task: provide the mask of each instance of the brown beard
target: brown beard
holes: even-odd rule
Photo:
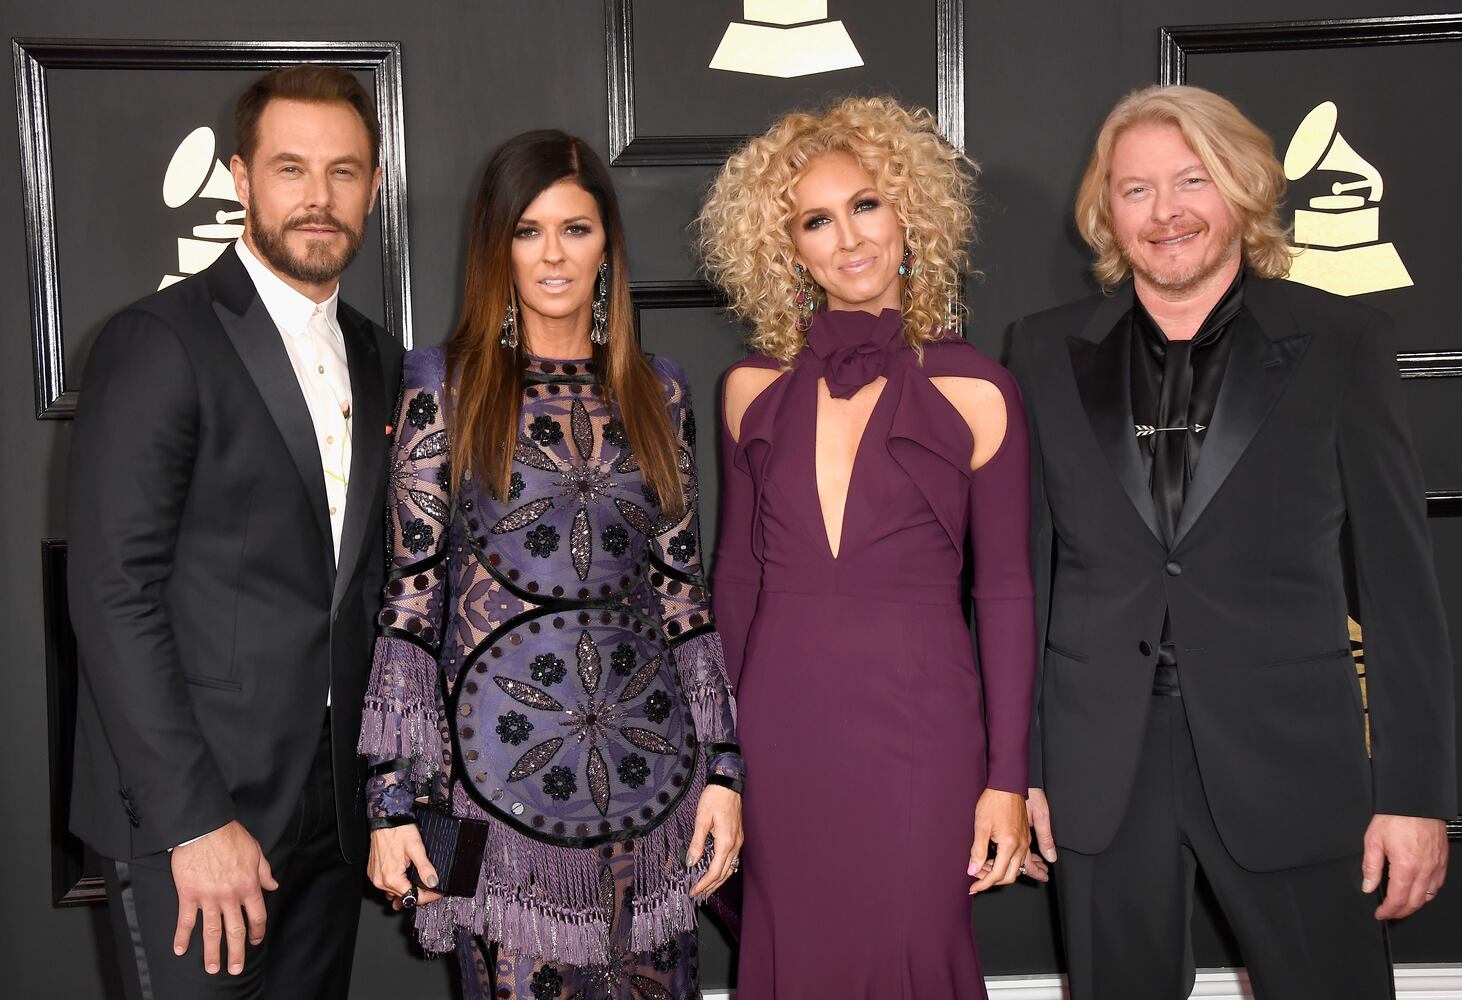
[[[318,212],[299,216],[273,229],[259,222],[251,201],[248,206],[253,247],[272,268],[284,276],[311,284],[324,284],[336,280],[358,253],[364,239],[364,222],[357,228],[350,227],[331,214]],[[340,252],[333,252],[327,247],[315,244],[305,256],[296,255],[285,241],[286,231],[307,226],[329,226],[346,235],[346,245]]]
[[[1121,256],[1132,272],[1146,280],[1150,284],[1166,292],[1179,293],[1201,286],[1224,268],[1241,249],[1236,226],[1230,226],[1224,230],[1212,231],[1225,248],[1214,260],[1206,264],[1201,263],[1190,272],[1162,274],[1148,270],[1140,264],[1138,255],[1126,244],[1119,245]]]

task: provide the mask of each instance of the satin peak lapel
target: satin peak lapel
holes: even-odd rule
[[[385,391],[378,349],[373,334],[342,307],[338,313],[346,350],[351,394],[352,452],[345,517],[343,525],[332,606],[336,608],[346,591],[366,539],[374,497],[384,488],[378,481],[384,458],[385,442],[378,430],[387,423]]]
[[[1108,460],[1108,464],[1144,522],[1157,540],[1163,542],[1146,470],[1135,437],[1131,400],[1130,325],[1123,323],[1121,329],[1111,329],[1130,306],[1130,292],[1125,305],[1118,296],[1106,301],[1097,311],[1083,336],[1068,339],[1072,367],[1082,403],[1093,431]],[[1108,333],[1102,337],[1103,325]]]
[[[1208,438],[1204,444],[1194,476],[1186,495],[1172,546],[1175,550],[1211,502],[1277,402],[1310,341],[1309,335],[1301,334],[1270,339],[1251,313],[1241,314],[1230,333],[1235,339],[1215,405]]]
[[[268,409],[297,468],[328,556],[334,548],[328,518],[324,476],[312,418],[277,327],[260,297],[253,294],[244,313],[239,315],[221,301],[214,301],[213,308]],[[328,561],[333,584],[333,559]]]

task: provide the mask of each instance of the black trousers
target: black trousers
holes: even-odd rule
[[[1054,870],[1069,971],[1071,1000],[1178,1000],[1189,996],[1195,980],[1190,931],[1195,872],[1201,866],[1237,938],[1257,1000],[1388,1000],[1395,997],[1386,928],[1372,916],[1380,898],[1361,893],[1360,855],[1272,873],[1257,873],[1240,868],[1224,847],[1209,810],[1181,697],[1154,696],[1138,772],[1124,818],[1112,844],[1096,856],[1061,848]],[[1060,815],[1053,818],[1059,847]]]
[[[328,723],[295,811],[296,826],[269,856],[279,890],[265,894],[268,918],[265,942],[247,948],[243,974],[228,975],[225,941],[220,973],[209,975],[203,970],[201,918],[183,957],[173,955],[172,940],[179,910],[168,854],[128,862],[116,861],[103,864],[112,924],[127,1000],[192,1000],[196,998],[227,998],[234,1000],[343,1000],[347,999],[362,893],[363,867],[346,862],[340,853],[332,779]]]

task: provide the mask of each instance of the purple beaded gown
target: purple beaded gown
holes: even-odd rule
[[[967,869],[976,803],[984,788],[1026,793],[1035,629],[1029,546],[1029,438],[1016,383],[1007,371],[961,340],[926,344],[922,364],[903,340],[900,313],[819,312],[793,365],[749,404],[734,443],[722,419],[724,496],[713,580],[714,605],[739,706],[739,731],[748,769],[757,777],[744,798],[744,895],[737,1000],[968,1000],[986,996],[972,929]],[[817,491],[815,442],[819,379],[826,379],[832,395],[845,397],[881,375],[887,379],[861,440],[848,489],[839,555],[832,556]],[[974,443],[967,423],[931,378],[982,378],[998,388],[1006,402],[1007,430],[995,457],[971,473]],[[972,558],[978,666],[962,606],[961,577],[967,550]],[[776,369],[778,363],[758,355],[739,364]]]
[[[359,744],[373,771],[365,797],[373,828],[411,822],[413,799],[447,799],[455,815],[489,821],[488,843],[474,896],[451,896],[416,909],[416,931],[426,951],[457,951],[470,1000],[690,1000],[698,995],[694,904],[687,891],[706,869],[684,865],[699,796],[707,782],[740,789],[743,772],[721,653],[701,575],[694,419],[683,371],[662,357],[651,361],[663,387],[685,504],[682,513],[667,513],[645,479],[617,410],[603,394],[593,362],[526,359],[520,428],[507,495],[500,498],[468,479],[453,497],[443,350],[430,348],[407,352],[388,491],[391,566]],[[498,945],[491,966],[481,941]]]

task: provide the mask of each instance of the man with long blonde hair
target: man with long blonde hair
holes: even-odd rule
[[[1277,209],[1285,184],[1269,138],[1223,97],[1194,87],[1145,88],[1120,100],[1102,127],[1076,201],[1076,218],[1105,292],[1023,320],[1015,329],[1012,366],[1021,380],[1033,433],[1035,562],[1042,647],[1029,808],[1037,839],[1025,868],[1042,881],[1055,866],[1073,1000],[1187,997],[1195,978],[1187,927],[1196,870],[1201,867],[1233,927],[1258,998],[1387,998],[1393,995],[1384,921],[1412,914],[1442,889],[1448,852],[1443,818],[1456,814],[1450,650],[1430,553],[1420,473],[1409,439],[1388,316],[1359,304],[1284,280],[1292,255]],[[1346,566],[1350,564],[1365,634],[1367,685],[1364,702],[1348,642]]]

